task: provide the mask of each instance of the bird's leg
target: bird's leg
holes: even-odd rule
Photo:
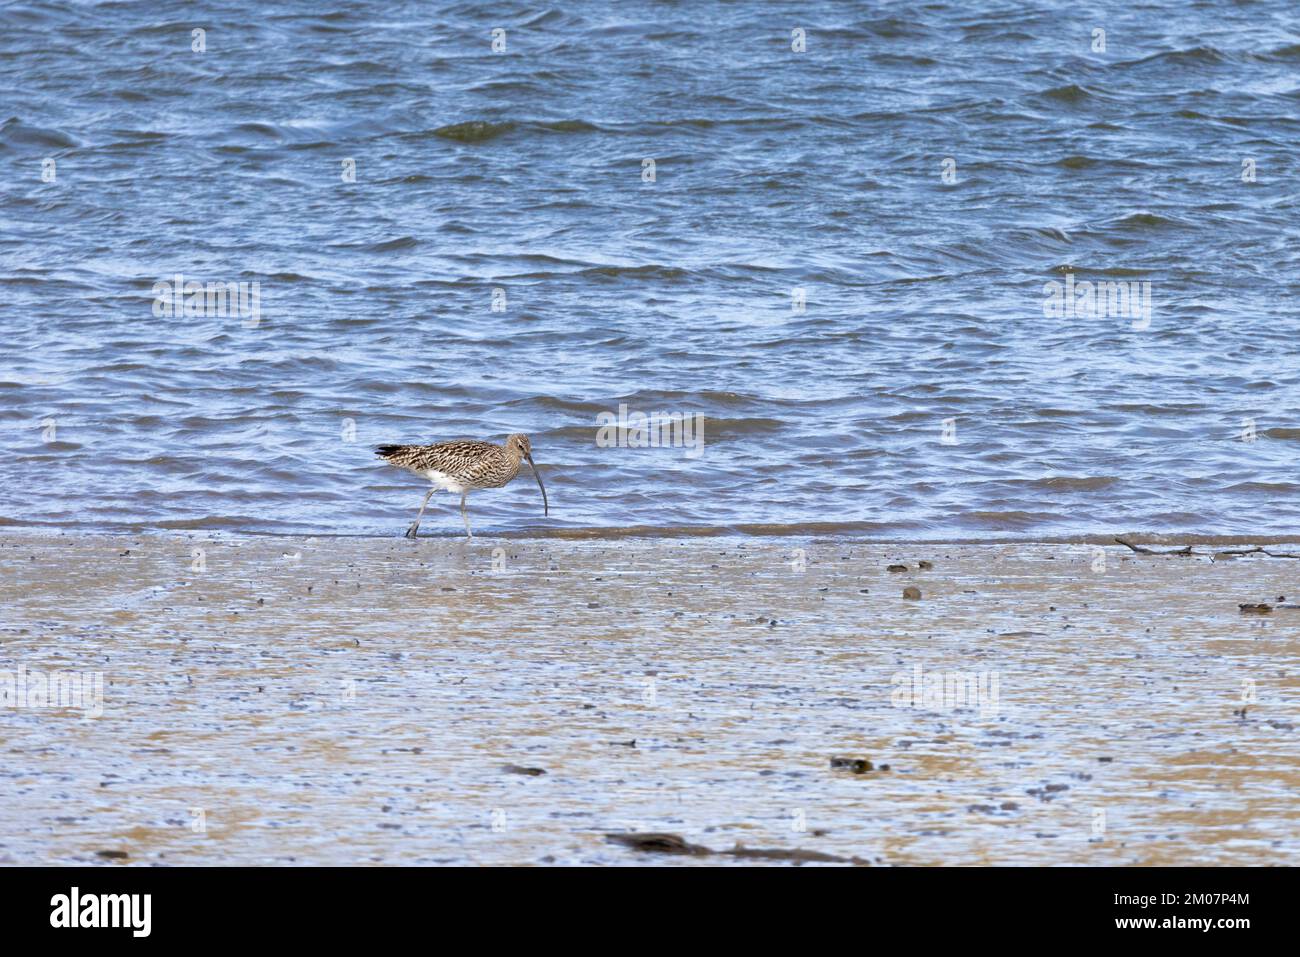
[[[404,536],[412,539],[416,538],[416,534],[418,529],[423,512],[430,498],[435,490],[432,486],[423,501],[414,523],[408,529]]]
[[[466,509],[466,502],[467,492],[462,493],[460,508],[465,525],[468,537],[472,539],[473,537]]]

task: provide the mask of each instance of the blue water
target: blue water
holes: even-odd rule
[[[1300,13],[1293,3],[609,4],[261,4],[227,3],[5,4],[0,20],[0,523],[70,528],[175,528],[392,535],[406,528],[425,487],[374,458],[372,445],[528,432],[551,499],[548,519],[530,479],[469,499],[478,530],[752,528],[961,538],[1149,532],[1285,535],[1300,520],[1300,365],[1296,344],[1300,279]],[[602,447],[596,416],[628,409],[704,416],[702,449]],[[257,315],[156,315],[154,286],[177,275],[207,283],[257,283]],[[1044,285],[1070,281],[1150,283],[1150,315],[1046,315]],[[452,499],[439,498],[424,530],[459,532]]]

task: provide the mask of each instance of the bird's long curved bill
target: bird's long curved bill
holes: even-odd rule
[[[532,459],[531,455],[527,455],[527,459],[533,471],[536,478],[543,497],[544,505],[544,515],[549,515],[549,507],[546,492],[539,472],[535,464]]]

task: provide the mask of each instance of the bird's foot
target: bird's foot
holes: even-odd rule
[[[413,540],[417,537],[418,523],[417,523],[410,526],[403,536]]]

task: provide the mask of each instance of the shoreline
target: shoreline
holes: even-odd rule
[[[997,545],[1117,545],[1120,539],[1140,545],[1180,547],[1188,545],[1209,547],[1289,545],[1300,546],[1300,530],[1293,534],[1208,533],[1122,531],[1117,533],[997,535],[973,537],[947,536],[934,538],[912,535],[873,535],[865,531],[856,532],[838,524],[773,526],[762,525],[664,527],[634,526],[607,528],[481,530],[472,541],[502,539],[513,541],[599,541],[685,539],[784,539],[805,538],[865,545],[931,547]],[[399,530],[388,534],[268,531],[200,526],[180,528],[155,527],[107,528],[103,526],[25,525],[0,523],[0,540],[7,536],[33,535],[60,538],[129,536],[166,538],[203,536],[215,539],[241,539],[332,540],[362,542],[407,541]],[[463,532],[422,528],[419,540],[451,542],[465,539]]]

